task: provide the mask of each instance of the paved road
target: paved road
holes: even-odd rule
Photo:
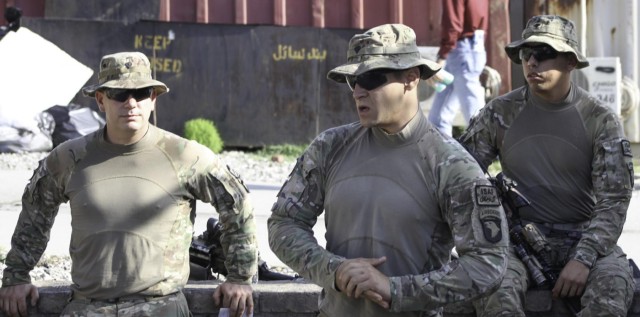
[[[10,238],[15,226],[20,208],[20,199],[22,191],[32,172],[22,171],[0,171],[0,246],[10,246]],[[255,215],[258,231],[258,237],[260,252],[264,260],[271,266],[279,266],[284,264],[271,252],[268,245],[267,220],[280,184],[247,184],[252,193],[252,199],[255,209]],[[636,190],[633,195],[624,230],[619,240],[619,244],[631,258],[640,264],[640,211],[640,191]],[[70,236],[69,226],[70,222],[69,206],[65,204],[60,209],[51,234],[51,240],[45,253],[52,255],[67,255]],[[197,216],[195,226],[195,234],[202,233],[206,227],[206,222],[209,217],[217,217],[215,210],[212,206],[199,202],[197,206]],[[315,237],[321,245],[325,245],[324,232],[324,218],[321,217],[315,227]]]
[[[20,201],[24,187],[31,176],[32,171],[0,171],[0,246],[9,247],[12,234],[20,212]],[[267,220],[270,214],[270,209],[274,202],[278,190],[281,184],[248,184],[255,210],[255,216],[258,232],[259,247],[262,258],[271,266],[283,266],[282,262],[273,254],[268,245]],[[44,254],[50,255],[68,255],[68,246],[70,238],[70,213],[68,204],[63,204],[60,209],[51,232],[51,239]],[[206,228],[206,223],[209,217],[218,217],[217,213],[211,205],[198,202],[196,207],[197,215],[194,230],[196,234],[202,233]],[[319,242],[324,245],[324,220],[322,216],[316,225],[316,236]]]

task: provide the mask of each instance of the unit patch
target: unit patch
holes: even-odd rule
[[[502,220],[500,211],[493,209],[483,209],[479,211],[479,216],[483,231],[484,236],[487,241],[494,243],[500,242],[502,238],[501,221]]]
[[[493,186],[485,185],[476,185],[475,189],[476,199],[476,204],[480,206],[500,206],[500,202],[497,194],[497,190]]]

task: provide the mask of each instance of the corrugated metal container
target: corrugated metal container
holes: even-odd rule
[[[418,46],[438,46],[442,6],[440,0],[138,0],[134,1],[122,0],[12,0],[0,0],[0,7],[15,5],[22,8],[26,17],[40,17],[64,19],[114,20],[126,23],[132,23],[138,20],[155,20],[169,22],[189,22],[219,24],[274,25],[285,26],[308,26],[320,28],[346,28],[364,30],[383,23],[403,23],[412,27],[416,31]],[[509,12],[509,0],[491,0],[490,13],[490,28],[487,38],[488,65],[496,69],[502,77],[502,93],[511,90],[511,66],[503,50],[504,45],[510,41]]]
[[[24,17],[67,20],[116,21],[126,24],[133,24],[140,20],[219,25],[280,26],[351,30],[351,34],[385,23],[405,23],[416,30],[418,44],[422,46],[438,46],[442,5],[440,0],[138,0],[134,1],[124,0],[0,0],[0,8],[15,6],[22,8]],[[614,7],[604,0],[568,0],[564,1],[538,0],[511,1],[507,0],[490,0],[490,27],[487,38],[488,65],[496,69],[501,76],[502,82],[500,94],[525,84],[520,67],[513,67],[502,48],[511,41],[511,34],[518,39],[528,19],[536,14],[559,14],[574,20],[579,30],[584,53],[589,56],[620,56],[624,75],[630,77],[637,83],[640,70],[638,43],[640,36],[638,29],[638,0],[617,0]],[[640,114],[638,110],[626,123],[633,128],[628,131],[633,140],[640,140]],[[109,47],[105,43],[103,47],[89,48],[97,55]],[[278,33],[288,33],[290,28],[279,29]],[[71,41],[75,38],[55,40]],[[0,22],[7,23],[0,15]]]
[[[159,98],[156,110],[158,126],[181,135],[184,122],[200,116],[214,121],[227,145],[244,147],[286,143],[308,143],[322,130],[357,120],[349,88],[324,79],[326,74],[333,66],[343,62],[344,56],[333,52],[346,52],[348,41],[353,33],[351,29],[322,29],[318,28],[241,25],[225,25],[148,21],[125,24],[120,22],[59,19],[27,19],[22,22],[24,26],[59,46],[64,51],[89,67],[96,69],[101,56],[118,51],[141,51],[150,57],[155,77],[169,86],[171,91]],[[95,104],[95,100],[78,95],[72,102],[88,106]],[[97,72],[89,83],[96,83]]]
[[[327,128],[357,120],[349,91],[325,79],[326,71],[343,62],[349,38],[365,29],[384,23],[405,23],[416,30],[418,46],[439,46],[441,0],[162,0],[129,0],[89,1],[80,0],[14,1],[1,0],[0,5],[21,7],[25,17],[23,23],[90,67],[94,67],[102,55],[121,50],[140,50],[151,57],[158,79],[165,81],[173,91],[161,99],[157,113],[158,125],[180,135],[185,120],[204,116],[215,121],[228,145],[251,146],[286,142],[291,143],[307,143],[318,133]],[[503,75],[503,91],[509,90],[509,62],[503,56],[501,45],[508,40],[508,32],[504,32],[507,19],[507,0],[494,0],[491,5],[492,25],[488,38],[489,63]],[[321,59],[277,60],[279,50],[310,53],[314,50],[327,56]],[[93,106],[92,100],[78,96],[73,102]]]

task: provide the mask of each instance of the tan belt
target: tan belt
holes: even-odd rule
[[[543,235],[547,236],[551,235],[555,236],[560,235],[565,235],[569,238],[574,239],[580,239],[584,230],[590,225],[590,221],[575,223],[558,224],[550,223],[539,223],[522,220],[523,226],[529,223],[534,224]]]

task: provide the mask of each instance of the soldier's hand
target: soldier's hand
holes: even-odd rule
[[[586,283],[590,270],[589,268],[580,262],[575,260],[570,260],[562,270],[552,291],[553,298],[581,296],[584,291]]]
[[[37,287],[31,284],[19,284],[21,285],[8,286],[0,288],[0,308],[8,317],[14,317],[27,316],[27,297],[30,297],[30,302],[31,306],[35,306],[39,298]]]
[[[389,300],[385,300],[382,295],[379,294],[373,291],[365,291],[363,294],[364,298],[365,298],[371,301],[385,309],[389,309],[390,307],[390,298]]]
[[[338,268],[336,272],[336,287],[349,297],[359,298],[363,296],[384,308],[389,308],[391,298],[390,291],[390,282],[388,277],[375,268],[386,261],[386,257],[378,258],[364,258],[350,259],[343,262]]]
[[[241,317],[246,311],[246,316],[253,316],[254,306],[252,295],[253,291],[251,285],[240,284],[236,284],[229,282],[224,282],[214,292],[213,297],[215,304],[219,307],[229,308],[230,312],[230,316],[237,317]]]

